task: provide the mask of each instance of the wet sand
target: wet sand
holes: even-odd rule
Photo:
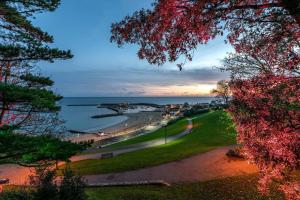
[[[119,136],[134,135],[135,133],[149,125],[151,125],[159,123],[162,119],[162,117],[161,112],[141,112],[137,113],[127,113],[123,115],[128,117],[128,119],[122,122],[106,128],[95,131],[95,133],[79,134],[74,134],[74,136],[67,139],[68,140],[75,142],[79,142],[84,141],[93,140],[97,143],[95,145],[101,145],[109,142],[114,141],[114,138],[118,138]],[[101,141],[100,140],[104,142],[98,142],[96,141]],[[100,134],[102,131],[104,134]]]

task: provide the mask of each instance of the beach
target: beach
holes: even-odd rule
[[[95,130],[89,133],[82,133],[74,134],[66,139],[74,142],[78,142],[94,140],[94,145],[101,145],[118,140],[126,137],[133,136],[147,130],[147,127],[158,125],[163,118],[161,112],[153,111],[146,111],[148,112],[127,113],[123,114],[128,118],[126,120],[116,124],[103,129]]]

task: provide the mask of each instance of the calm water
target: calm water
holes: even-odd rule
[[[203,103],[208,103],[214,98],[208,97],[85,97],[69,97],[67,98],[63,98],[59,103],[63,109],[60,112],[60,118],[66,121],[66,125],[67,129],[79,130],[86,131],[97,130],[108,127],[115,124],[119,123],[127,119],[127,116],[122,116],[112,117],[97,119],[92,119],[91,116],[101,114],[108,114],[114,112],[107,109],[100,109],[95,106],[66,106],[72,104],[91,104],[114,103],[152,103],[161,105],[172,104],[182,104],[186,102],[190,104]]]

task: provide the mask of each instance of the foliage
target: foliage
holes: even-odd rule
[[[217,89],[214,89],[210,92],[215,95],[217,95],[214,97],[223,99],[224,103],[227,104],[229,103],[229,99],[231,94],[229,85],[228,81],[224,80],[222,80],[217,83]]]
[[[87,195],[85,193],[85,187],[86,185],[82,177],[73,175],[75,174],[68,168],[63,171],[63,178],[59,187],[59,196],[61,200],[83,200],[87,199]]]
[[[10,132],[2,131],[0,134],[0,163],[14,163],[22,165],[26,165],[39,164],[40,161],[46,162],[68,161],[68,158],[72,156],[86,148],[88,144],[83,143],[81,144],[77,144],[65,141],[62,141],[52,135],[30,136],[22,134],[14,134]]]
[[[34,198],[38,200],[42,199],[45,200],[59,200],[58,188],[57,187],[56,183],[54,182],[55,178],[55,171],[46,170],[41,168],[40,168],[36,170],[36,173],[35,177],[31,177],[31,185],[37,187],[36,191],[34,191]]]
[[[152,10],[140,10],[118,23],[112,24],[112,35],[111,40],[121,46],[125,43],[131,43],[140,45],[138,54],[141,59],[147,59],[149,63],[161,65],[167,61],[174,62],[183,56],[191,61],[193,50],[200,44],[204,44],[220,35],[227,34],[227,40],[234,48],[236,52],[225,59],[223,70],[231,72],[232,81],[231,85],[234,98],[233,106],[230,111],[237,125],[240,141],[245,142],[247,153],[258,165],[262,171],[262,177],[260,186],[261,191],[266,192],[269,184],[273,178],[282,179],[282,188],[288,198],[299,198],[300,184],[287,182],[289,173],[285,172],[298,168],[299,158],[294,156],[298,153],[299,142],[299,112],[298,108],[300,95],[298,91],[300,68],[299,40],[300,36],[300,6],[298,0],[269,0],[263,1],[255,0],[251,1],[237,0],[194,1],[172,0],[156,0]],[[279,144],[280,151],[275,155],[270,151],[271,147],[275,150]],[[276,142],[280,137],[284,137],[277,144]],[[182,69],[182,62],[177,66]]]
[[[284,181],[282,187],[293,186],[297,192],[298,183],[293,183],[289,182],[291,172],[300,169],[300,134],[299,130],[300,118],[300,106],[299,102],[300,92],[300,78],[287,78],[283,76],[268,75],[270,76],[264,76],[256,77],[246,81],[235,81],[232,87],[234,98],[232,101],[232,105],[229,109],[237,126],[237,130],[239,133],[238,138],[239,142],[243,144],[245,149],[252,161],[256,163],[262,172],[262,177],[260,181],[261,188],[264,193],[268,192],[267,187],[274,179]]]
[[[236,148],[234,149],[230,149],[226,154],[226,156],[234,158],[244,159],[245,158],[242,152],[241,148]]]
[[[31,107],[31,110],[36,112],[45,110],[46,111],[55,111],[59,110],[60,106],[59,108],[55,103],[57,100],[61,99],[61,97],[56,95],[51,91],[47,91],[46,89],[41,89],[31,88],[24,86],[20,86],[13,84],[4,84],[0,83],[0,92],[5,93],[5,95],[8,95],[3,100],[8,102],[15,103],[21,103]],[[22,112],[22,109],[24,110],[24,108],[17,107],[13,108],[12,109],[12,110]]]
[[[4,192],[0,195],[0,200],[35,200],[33,195],[32,192],[24,189],[23,189],[21,190],[20,190]]]
[[[222,110],[223,112],[222,111],[219,117],[218,122],[219,123],[224,127],[224,133],[234,136],[236,135],[236,125],[237,124],[233,123],[233,119],[229,113],[224,111],[224,108],[218,107],[217,106],[217,110]]]
[[[141,59],[147,59],[149,63],[156,64],[162,64],[167,61],[175,62],[181,55],[185,56],[188,60],[192,60],[192,53],[198,44],[206,44],[210,39],[214,39],[216,36],[228,33],[227,37],[229,42],[239,50],[239,42],[244,42],[244,33],[256,33],[262,35],[265,33],[272,33],[276,29],[275,34],[268,38],[272,40],[277,37],[279,39],[289,34],[295,35],[300,34],[293,22],[295,21],[300,22],[299,9],[298,0],[246,1],[222,0],[208,1],[210,0],[196,1],[168,0],[156,0],[154,4],[154,9],[136,11],[132,16],[128,16],[122,21],[112,25],[112,33],[111,40],[121,46],[125,43],[139,44],[140,48],[138,54]],[[289,23],[289,28],[280,29],[280,22]],[[269,26],[270,22],[276,22],[275,26]],[[264,42],[259,45],[263,46]]]
[[[5,163],[14,163],[23,165],[42,164],[39,162],[56,162],[61,160],[67,161],[69,157],[82,150],[86,145],[81,145],[68,142],[47,134],[52,134],[60,128],[61,122],[59,121],[56,112],[61,108],[55,104],[61,97],[50,90],[54,82],[48,77],[43,77],[35,71],[36,64],[42,61],[53,62],[58,59],[63,60],[68,59],[72,57],[70,51],[64,51],[49,46],[53,41],[53,37],[39,28],[33,25],[31,21],[36,13],[54,11],[60,3],[60,0],[34,0],[30,1],[26,0],[5,0],[0,2],[0,98],[0,130],[5,131],[0,133],[0,162]],[[32,135],[25,135],[26,131]],[[38,133],[38,136],[31,136]]]
[[[63,175],[60,181],[60,184],[57,184],[57,179],[55,171],[50,170],[46,168],[36,168],[37,176],[31,177],[31,185],[38,188],[34,191],[34,196],[36,200],[83,200],[87,199],[84,189],[86,185],[83,179],[79,176],[75,176],[73,172],[67,168],[63,171]]]
[[[34,69],[36,64],[41,61],[53,62],[58,59],[64,60],[72,57],[70,51],[63,51],[56,48],[49,47],[49,43],[53,43],[53,38],[49,34],[34,26],[31,22],[34,14],[49,11],[54,11],[61,1],[57,0],[38,0],[30,1],[24,0],[16,1],[10,0],[0,1],[0,21],[1,25],[0,30],[0,117],[0,125],[1,129],[17,129],[23,126],[29,127],[39,119],[48,120],[44,113],[54,112],[60,109],[55,103],[62,97],[52,92],[50,87],[53,85],[53,81],[36,73]],[[51,123],[50,119],[48,122]]]
[[[206,108],[204,108],[200,107],[200,108],[196,106],[193,106],[192,108],[184,112],[184,116],[187,117],[192,117],[192,116],[206,113],[210,112],[210,109]]]
[[[181,116],[183,117],[178,117],[169,121],[168,120],[167,126],[169,126],[173,124],[175,124],[179,121],[183,120],[185,117]]]
[[[7,189],[5,188],[4,192],[0,196],[0,200],[86,200],[87,196],[85,193],[85,189],[86,185],[84,181],[81,176],[76,176],[68,169],[64,170],[63,176],[61,180],[61,184],[57,184],[56,179],[55,171],[52,171],[46,168],[37,168],[37,175],[31,178],[31,182],[30,186],[26,187]]]

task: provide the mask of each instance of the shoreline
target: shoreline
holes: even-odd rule
[[[160,122],[163,118],[160,112],[140,112],[136,113],[125,113],[124,115],[127,119],[119,123],[110,126],[105,128],[95,129],[90,133],[73,133],[74,136],[72,136],[65,139],[74,142],[80,142],[94,140],[94,145],[104,145],[111,142],[115,141],[120,140],[119,136],[120,137],[124,138],[136,135],[141,131],[145,130],[149,126],[154,125]]]

